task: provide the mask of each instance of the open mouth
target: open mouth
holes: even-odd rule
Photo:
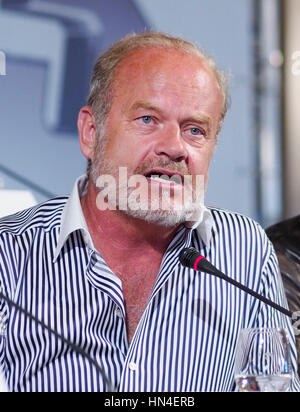
[[[166,171],[162,171],[152,170],[152,171],[145,173],[144,176],[148,179],[159,183],[168,184],[175,184],[182,185],[183,183],[183,176],[177,173]]]

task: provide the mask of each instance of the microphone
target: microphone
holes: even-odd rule
[[[25,316],[39,325],[67,345],[72,348],[72,350],[88,360],[91,365],[93,365],[104,381],[108,388],[108,391],[115,392],[115,389],[113,388],[111,383],[103,370],[100,366],[84,349],[70,341],[43,322],[34,316],[19,305],[10,299],[0,292],[0,299],[4,300],[8,305],[14,308]]]
[[[284,314],[292,319],[293,313],[270,300],[259,294],[247,287],[226,275],[213,266],[205,257],[200,255],[198,251],[192,247],[188,248],[184,248],[179,254],[179,258],[180,262],[183,266],[191,268],[197,271],[201,271],[215,276],[226,281],[268,305]]]

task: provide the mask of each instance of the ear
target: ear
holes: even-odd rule
[[[82,152],[85,157],[89,159],[93,159],[94,155],[94,151],[96,140],[96,124],[95,117],[92,110],[90,106],[84,106],[80,111],[78,117],[78,121],[77,123],[79,136],[80,146]]]

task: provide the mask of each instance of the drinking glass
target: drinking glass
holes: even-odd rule
[[[3,376],[1,375],[1,371],[0,374],[0,392],[7,392],[7,386]]]
[[[288,335],[286,329],[264,328],[253,328],[249,329],[241,329],[237,344],[237,349],[235,363],[235,380],[240,392],[284,392],[288,391],[291,380],[291,364],[290,345]]]

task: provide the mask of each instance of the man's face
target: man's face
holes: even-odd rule
[[[160,189],[159,196],[169,195],[169,211],[150,211],[145,212],[130,211],[130,204],[127,213],[147,220],[172,226],[185,221],[185,214],[197,207],[188,201],[183,205],[181,212],[174,212],[174,203],[179,202],[175,192],[182,188],[183,181],[177,183],[152,179],[151,175],[168,175],[191,176],[202,175],[206,184],[210,161],[214,150],[223,101],[217,81],[213,73],[200,58],[179,51],[151,48],[136,51],[125,58],[118,69],[114,80],[112,104],[105,123],[105,158],[103,154],[95,153],[93,162],[100,175],[111,174],[118,180],[118,167],[126,167],[128,177],[139,174],[147,178],[148,186],[145,190],[150,194],[149,187]]]

